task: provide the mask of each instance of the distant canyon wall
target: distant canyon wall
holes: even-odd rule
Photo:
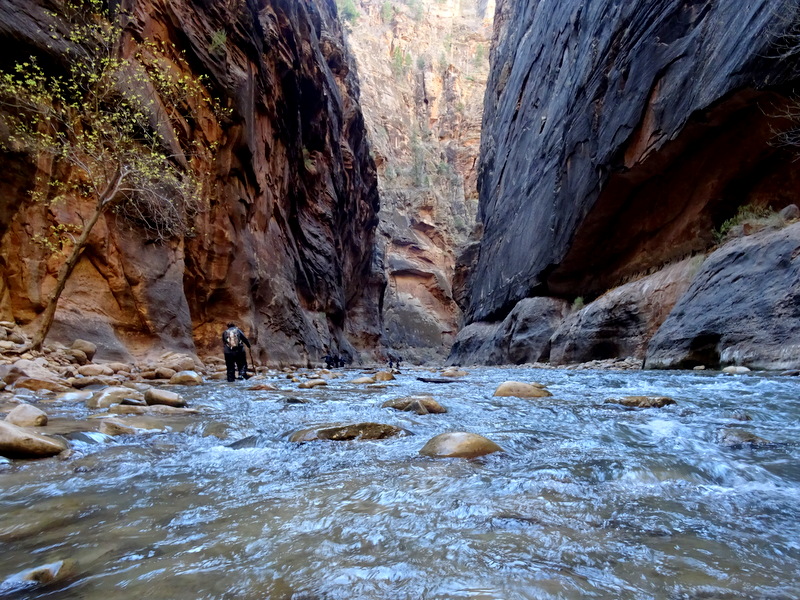
[[[453,293],[456,256],[468,241],[475,224],[477,208],[477,168],[483,100],[489,65],[488,59],[495,0],[355,0],[356,15],[342,13],[348,29],[348,40],[358,65],[361,82],[361,102],[378,171],[381,205],[377,252],[388,283],[381,303],[384,326],[382,342],[388,354],[414,362],[441,361],[448,353],[461,321],[461,312]]]
[[[776,132],[792,125],[781,116],[790,103],[798,73],[797,40],[786,36],[797,28],[798,3],[781,0],[727,1],[646,0],[638,3],[547,0],[530,3],[499,0],[483,124],[479,178],[480,202],[478,218],[485,230],[477,248],[462,257],[464,306],[467,322],[476,324],[463,338],[475,358],[477,330],[495,324],[483,342],[509,326],[516,305],[529,297],[549,297],[572,306],[564,322],[552,323],[543,347],[523,354],[560,363],[634,355],[644,360],[651,338],[696,277],[713,277],[699,266],[718,241],[713,233],[742,206],[753,205],[780,210],[800,200],[795,150],[776,145]],[[769,286],[770,294],[754,307],[753,327],[763,327],[771,314],[786,315],[779,307],[793,300],[785,269],[777,269],[784,285]],[[720,362],[746,362],[747,352],[725,352],[725,332],[696,331],[717,346],[695,353]],[[685,366],[701,362],[662,351],[650,366]],[[761,352],[757,366],[800,364],[800,355],[770,362]],[[746,268],[736,276],[717,278],[737,287],[747,286]],[[464,360],[457,347],[450,362]],[[735,268],[729,257],[720,264]],[[735,343],[743,344],[739,326]],[[748,288],[754,298],[762,291]],[[794,220],[790,213],[781,226]]]
[[[220,334],[227,320],[237,321],[255,344],[256,357],[262,362],[283,363],[317,360],[328,350],[352,356],[377,354],[381,333],[379,305],[385,282],[375,250],[379,203],[376,173],[359,104],[359,89],[354,64],[347,51],[333,3],[323,0],[124,0],[120,6],[128,21],[128,50],[144,38],[170,44],[183,53],[194,75],[206,75],[208,90],[233,112],[222,121],[209,114],[198,115],[188,135],[199,144],[220,144],[215,163],[208,165],[213,193],[207,206],[196,219],[194,236],[161,242],[110,214],[98,225],[61,301],[51,339],[65,341],[80,336],[97,342],[107,356],[139,355],[177,348],[205,354],[218,352]],[[81,199],[73,199],[49,207],[30,203],[28,194],[37,173],[33,161],[7,152],[0,157],[5,175],[0,181],[0,317],[31,326],[41,311],[61,260],[34,243],[34,237],[54,222],[80,223]],[[58,48],[49,48],[47,37],[60,4],[46,0],[8,0],[0,4],[0,63],[5,70],[16,60],[35,54],[55,69],[65,58]]]

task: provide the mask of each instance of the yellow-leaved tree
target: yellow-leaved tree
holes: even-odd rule
[[[50,164],[56,176],[40,174],[33,193],[34,201],[57,202],[73,199],[90,200],[94,211],[81,217],[83,224],[74,231],[62,224],[54,224],[42,239],[60,235],[65,257],[31,343],[23,349],[40,349],[53,322],[58,301],[99,217],[111,210],[145,228],[158,241],[189,233],[193,218],[204,205],[204,171],[213,159],[214,145],[193,141],[194,114],[204,111],[219,113],[200,78],[192,74],[181,54],[173,48],[148,40],[129,40],[127,53],[122,53],[126,34],[122,14],[111,13],[101,0],[68,0],[59,15],[51,15],[62,24],[51,31],[49,36],[68,49],[61,69],[45,68],[33,57],[0,74],[0,115],[10,136],[0,141],[8,150],[26,153],[33,164]]]

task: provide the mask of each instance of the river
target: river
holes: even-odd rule
[[[633,372],[475,368],[453,384],[419,382],[429,371],[408,369],[381,390],[347,382],[361,373],[350,370],[324,387],[301,391],[282,374],[271,378],[284,392],[249,391],[246,383],[213,383],[180,390],[194,406],[206,406],[203,416],[161,433],[73,443],[75,454],[67,460],[18,461],[0,471],[0,532],[0,594],[11,598],[108,599],[239,599],[302,600],[375,599],[500,600],[609,598],[628,599],[800,599],[800,378],[757,375],[729,376],[714,372]],[[290,432],[317,424],[366,421],[395,424],[413,434],[381,441],[291,443]],[[473,460],[425,458],[418,451],[431,436],[448,431],[478,432],[501,445],[506,451]],[[54,584],[25,589],[13,580],[21,571],[62,559],[71,560],[73,575]],[[380,407],[384,401],[413,393],[431,393],[449,413],[419,416]],[[493,398],[493,390],[504,380],[539,381],[553,393],[552,399]],[[603,401],[625,395],[667,395],[677,404],[660,409],[626,410]],[[719,443],[719,430],[741,428],[775,443],[761,447],[729,447]],[[47,408],[52,417],[77,418],[89,412],[73,403],[52,403]],[[228,444],[258,433],[258,447],[233,450]]]

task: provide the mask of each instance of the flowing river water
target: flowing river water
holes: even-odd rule
[[[214,383],[179,390],[204,414],[166,432],[73,443],[76,453],[66,460],[17,461],[0,471],[0,596],[16,598],[103,599],[255,599],[333,600],[609,598],[630,599],[800,599],[800,378],[756,375],[732,376],[709,372],[629,372],[477,368],[452,384],[423,383],[416,378],[434,374],[410,368],[380,390],[347,382],[360,373],[350,370],[327,386],[305,391],[275,375],[282,392],[249,391],[247,383]],[[377,441],[292,443],[287,438],[292,431],[323,423],[367,422],[397,424],[412,435]],[[423,458],[418,451],[431,436],[448,431],[478,432],[501,445],[506,451],[472,460]],[[16,573],[65,558],[72,562],[73,575],[54,584],[25,589],[14,583]],[[419,416],[380,407],[384,401],[413,393],[430,393],[450,412]],[[504,380],[541,381],[554,395],[550,399],[493,398],[496,386]],[[661,409],[624,410],[603,400],[628,395],[668,395],[677,403]],[[720,442],[719,431],[728,428],[748,430],[775,444],[732,447]],[[75,418],[89,413],[73,403],[52,403],[49,414]],[[231,449],[230,443],[257,434],[256,448]]]

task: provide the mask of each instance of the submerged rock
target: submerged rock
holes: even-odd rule
[[[253,448],[265,448],[274,445],[274,440],[264,434],[258,434],[249,436],[227,445],[227,447],[235,450]]]
[[[5,421],[11,424],[22,427],[38,427],[45,426],[48,421],[48,417],[46,413],[40,409],[29,404],[19,404],[16,408],[12,409],[6,417]]]
[[[507,381],[500,384],[493,395],[500,397],[538,398],[543,397],[550,397],[553,395],[540,384],[532,383],[527,383],[512,381]]]
[[[473,458],[497,452],[505,452],[502,448],[491,440],[477,434],[465,432],[451,432],[438,435],[429,440],[420,451],[421,455],[432,457],[451,458]]]
[[[267,383],[258,383],[260,384],[253,385],[247,388],[250,391],[277,391],[278,388],[271,384]]]
[[[321,386],[328,386],[327,381],[323,379],[313,379],[306,381],[299,384],[298,388],[303,389],[310,389]]]
[[[726,447],[737,449],[747,446],[754,449],[772,447],[776,446],[775,443],[760,437],[748,431],[735,428],[727,428],[717,432],[717,439],[720,444]]]
[[[75,574],[75,563],[71,560],[67,559],[35,567],[10,576],[0,584],[0,594],[19,592],[65,579]]]
[[[41,435],[29,432],[22,428],[0,420],[0,455],[10,458],[43,458],[56,455],[67,449],[66,445],[59,440]]]
[[[668,405],[677,404],[674,400],[668,397],[646,396],[629,396],[617,399],[608,399],[604,402],[611,404],[617,404],[631,408],[661,408]]]
[[[100,433],[110,436],[124,435],[128,435],[137,433],[137,429],[127,424],[124,420],[112,417],[103,419],[99,427]]]
[[[296,442],[305,442],[319,440],[341,441],[362,440],[377,440],[389,438],[401,434],[404,430],[391,425],[367,422],[363,423],[338,426],[325,426],[318,428],[311,428],[295,432],[290,436],[289,441]]]
[[[395,399],[384,402],[382,407],[392,408],[397,410],[404,411],[413,412],[419,415],[434,413],[435,414],[442,414],[447,412],[447,409],[440,405],[432,396],[424,395],[415,395]]]

